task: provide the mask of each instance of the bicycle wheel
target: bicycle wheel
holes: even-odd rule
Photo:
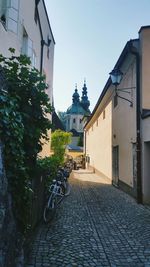
[[[65,192],[65,186],[62,184],[61,183],[59,190],[58,189],[57,201],[57,205],[60,203],[65,195],[66,190]]]
[[[68,182],[67,180],[65,183],[65,196],[68,196],[69,195],[71,190],[71,186]]]
[[[49,199],[47,204],[46,205],[44,209],[43,218],[45,223],[46,223],[50,222],[53,218],[55,214],[56,208],[56,201],[55,196],[51,195]]]

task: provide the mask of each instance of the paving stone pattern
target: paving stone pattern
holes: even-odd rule
[[[26,267],[100,267],[105,266],[118,267],[150,267],[150,210],[141,205],[138,205],[134,199],[125,193],[114,187],[105,179],[95,174],[78,171],[74,172],[70,180],[72,187],[70,196],[66,197],[59,207],[53,221],[49,225],[41,224],[33,244],[33,249],[30,256],[29,261]]]

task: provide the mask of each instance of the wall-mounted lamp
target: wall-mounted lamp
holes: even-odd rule
[[[121,69],[115,68],[109,73],[110,75],[110,77],[113,85],[115,85],[115,95],[119,98],[120,98],[128,102],[129,102],[131,107],[133,106],[133,102],[126,98],[117,94],[120,92],[123,93],[128,93],[128,94],[132,93],[127,90],[130,90],[136,87],[121,88],[123,89],[119,88],[119,89],[117,88],[121,81],[123,76],[123,73],[119,70]]]

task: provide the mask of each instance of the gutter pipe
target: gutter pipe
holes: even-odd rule
[[[142,204],[143,203],[142,188],[142,177],[141,158],[141,152],[142,148],[141,139],[141,101],[140,82],[140,61],[139,52],[132,49],[131,52],[131,53],[135,55],[136,59],[136,143],[137,161],[137,202],[138,204]]]

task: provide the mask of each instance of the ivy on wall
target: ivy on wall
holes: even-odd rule
[[[51,111],[50,101],[46,91],[47,86],[45,82],[45,77],[40,75],[39,71],[36,69],[31,67],[31,63],[29,58],[23,55],[16,57],[15,54],[15,50],[11,48],[10,50],[11,54],[10,59],[0,55],[0,65],[5,78],[5,87],[1,86],[0,91],[0,137],[4,145],[4,163],[9,184],[9,189],[12,195],[13,203],[13,208],[14,214],[21,232],[25,233],[29,226],[30,200],[32,192],[31,185],[32,180],[35,174],[37,158],[37,154],[41,151],[43,142],[48,140],[47,132],[51,128],[51,124],[48,118],[48,115]]]

